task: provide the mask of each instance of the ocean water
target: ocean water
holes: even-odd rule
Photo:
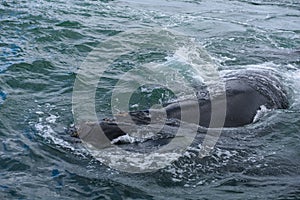
[[[0,199],[205,199],[300,199],[300,31],[300,2],[296,0],[232,0],[228,1],[212,0],[153,0],[82,0],[22,0],[0,0],[0,187]],[[74,113],[74,84],[79,70],[95,67],[104,71],[92,71],[97,78],[94,105],[98,117],[111,116],[111,111],[118,104],[111,100],[117,86],[136,80],[147,84],[136,88],[130,103],[130,109],[141,109],[167,102],[176,95],[185,97],[189,95],[183,83],[195,80],[203,81],[209,79],[208,73],[191,70],[187,57],[192,56],[195,49],[199,51],[196,58],[203,62],[208,54],[213,64],[213,68],[219,74],[242,69],[266,69],[276,73],[287,91],[290,107],[286,110],[269,110],[262,114],[259,121],[244,127],[223,130],[210,154],[202,158],[196,156],[186,155],[158,170],[140,173],[132,173],[116,169],[105,164],[83,144],[70,137],[66,130],[78,118]],[[165,80],[166,85],[172,87],[168,90],[159,86],[159,80]],[[171,70],[175,79],[163,79],[169,76]],[[101,57],[100,61],[92,60],[95,55]],[[128,44],[126,51],[120,47]],[[92,93],[88,90],[84,97]]]

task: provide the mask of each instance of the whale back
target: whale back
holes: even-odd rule
[[[268,99],[266,103],[266,107],[270,109],[274,108],[277,109],[286,109],[289,107],[289,103],[286,90],[282,84],[278,74],[272,70],[263,69],[257,70],[252,70],[249,69],[245,70],[240,70],[236,72],[227,73],[224,77],[226,84],[226,92],[229,97],[232,92],[238,91],[242,92],[250,88],[246,87],[248,86],[252,89],[249,90],[260,92],[258,93]]]
[[[272,71],[262,70],[239,70],[241,71],[228,73],[224,76],[226,99],[219,96],[211,96],[208,94],[208,90],[202,87],[197,92],[197,94],[203,94],[198,96],[198,102],[188,100],[175,103],[169,105],[165,108],[167,113],[168,118],[175,118],[181,120],[181,115],[190,116],[190,118],[185,118],[185,122],[192,122],[200,110],[199,126],[214,128],[220,127],[221,123],[213,123],[213,120],[220,121],[224,121],[223,127],[237,127],[252,123],[257,112],[262,106],[264,106],[269,109],[286,109],[289,105],[286,91],[280,82],[280,81]],[[224,109],[224,105],[226,112],[225,116],[221,113]],[[214,119],[211,118],[214,111]],[[214,108],[212,110],[212,103]],[[216,127],[215,124],[219,124]]]
[[[221,123],[212,123],[212,114],[217,117],[213,120],[225,121],[222,127],[240,127],[252,123],[259,109],[263,106],[269,109],[287,109],[289,105],[287,94],[280,80],[274,72],[267,70],[241,70],[228,73],[223,77],[225,84],[225,93],[226,99],[222,98],[210,96],[207,89],[202,87],[196,93],[205,95],[199,95],[198,100],[184,100],[172,103],[161,109],[135,111],[121,114],[121,118],[126,119],[130,118],[129,123],[125,121],[111,120],[104,120],[97,122],[110,141],[131,131],[131,126],[139,126],[148,125],[156,120],[159,122],[160,116],[166,117],[169,119],[181,120],[182,116],[185,116],[184,120],[189,123],[195,123],[195,118],[200,120],[199,121],[198,125],[209,128],[219,128]],[[127,128],[120,129],[118,125],[120,122],[125,124]],[[165,124],[168,126],[179,126],[178,122],[174,124],[170,124]],[[224,105],[226,112],[225,116],[220,112],[224,111]],[[212,103],[214,108],[212,111]],[[214,126],[214,124],[218,124],[218,126]],[[130,125],[133,121],[135,123]],[[80,135],[85,133],[79,133]]]

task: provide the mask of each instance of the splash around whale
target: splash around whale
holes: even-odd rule
[[[98,134],[94,131],[100,131],[96,127],[100,127],[107,138],[117,144],[120,140],[117,139],[131,134],[132,127],[141,127],[163,122],[163,130],[170,129],[176,132],[176,127],[180,126],[180,122],[197,124],[201,127],[210,128],[233,127],[240,127],[254,122],[254,119],[258,111],[263,108],[272,109],[287,109],[289,105],[286,91],[280,80],[274,72],[270,70],[238,70],[224,75],[223,80],[225,84],[225,91],[222,95],[211,97],[206,87],[195,88],[197,95],[197,101],[187,99],[171,103],[160,109],[153,109],[134,111],[126,113],[121,113],[115,116],[117,118],[111,119],[107,118],[96,122],[84,122],[78,127],[69,130],[72,136],[79,137],[84,140]],[[214,123],[216,121],[222,123]],[[222,96],[225,98],[220,98]]]

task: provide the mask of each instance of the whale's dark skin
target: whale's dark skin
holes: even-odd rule
[[[217,97],[207,98],[202,98],[200,95],[197,101],[189,100],[181,101],[181,108],[178,102],[172,103],[163,108],[165,110],[159,109],[152,111],[146,110],[129,112],[121,115],[130,116],[133,122],[137,125],[144,125],[149,124],[153,120],[149,114],[151,112],[162,113],[166,113],[168,119],[174,119],[180,121],[183,112],[188,117],[184,119],[187,122],[193,121],[195,113],[193,112],[199,112],[198,106],[200,110],[200,118],[198,124],[203,127],[216,128],[220,127],[220,125],[215,126],[211,124],[212,102],[214,106],[214,112],[218,112],[218,110],[224,110],[224,105],[226,105],[224,124],[222,123],[221,127],[240,127],[252,123],[257,111],[263,106],[269,109],[285,109],[289,107],[287,96],[285,91],[279,80],[270,71],[264,71],[244,70],[233,74],[224,76],[226,101]],[[118,126],[118,121],[105,119],[99,122],[101,128],[109,140],[112,140],[118,137],[126,134],[126,132]],[[202,88],[203,91],[197,91],[200,93],[207,93],[207,91]],[[167,122],[167,125],[173,126],[172,122]],[[220,117],[224,117],[221,113]]]

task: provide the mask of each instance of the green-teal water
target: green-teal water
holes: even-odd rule
[[[300,2],[296,0],[233,0],[229,1],[209,0],[153,0],[117,0],[113,1],[87,0],[42,0],[24,1],[0,0],[0,174],[0,199],[7,199],[218,199],[300,199],[300,46]],[[105,43],[111,56],[118,54],[118,46],[110,46],[109,39],[124,33],[137,30],[150,30],[149,28],[168,30],[179,33],[205,49],[212,58],[220,73],[243,68],[259,69],[264,68],[275,71],[279,74],[288,93],[290,109],[269,111],[256,123],[245,127],[225,130],[210,155],[204,158],[192,157],[185,157],[156,172],[132,174],[116,170],[107,166],[96,159],[79,143],[73,142],[65,131],[74,121],[72,110],[72,92],[78,69],[87,67],[84,62],[89,54],[100,45]],[[172,67],[172,63],[184,77],[195,78],[193,73],[172,60],[172,52],[167,51],[175,46],[162,40],[163,49],[139,46],[136,50],[116,59],[99,82],[96,97],[96,110],[100,117],[110,115],[110,96],[119,79],[130,69],[136,69],[145,64],[156,62]],[[174,96],[171,90],[156,87],[154,82],[153,88],[138,88],[132,99],[132,109],[148,107],[168,100]],[[136,38],[128,38],[128,43],[134,42]],[[179,89],[183,86],[179,83],[174,86]],[[163,37],[153,34],[153,39]],[[139,100],[138,95],[145,97]]]

